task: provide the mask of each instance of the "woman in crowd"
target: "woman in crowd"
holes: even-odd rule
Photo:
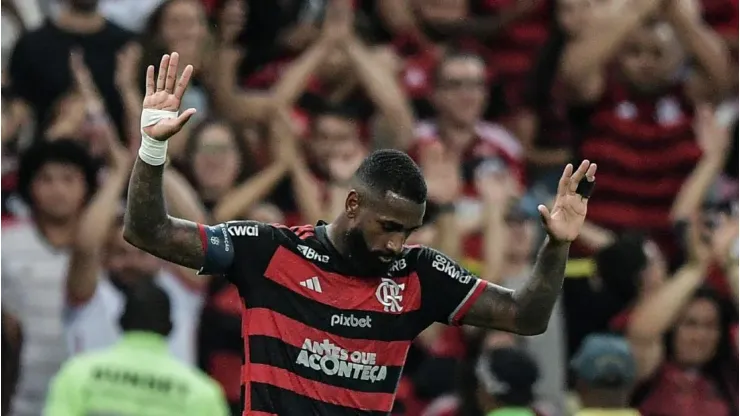
[[[197,0],[170,0],[165,2],[151,14],[142,35],[143,52],[143,59],[141,67],[141,75],[148,65],[156,65],[162,54],[174,51],[179,53],[183,62],[193,65],[194,69],[194,74],[189,87],[183,98],[183,105],[198,110],[195,116],[195,121],[201,120],[208,115],[209,107],[209,98],[203,85],[206,65],[209,59],[208,52],[212,50],[212,39],[208,26],[208,22],[202,2]]]
[[[689,260],[676,274],[651,296],[640,299],[633,309],[627,331],[637,362],[638,385],[634,397],[635,404],[644,416],[655,416],[667,414],[678,416],[703,414],[721,416],[735,414],[738,409],[738,360],[736,344],[730,339],[737,336],[731,333],[732,315],[737,316],[736,310],[730,311],[728,303],[723,301],[711,290],[703,287],[712,251],[704,247],[696,224],[691,224],[689,234]]]

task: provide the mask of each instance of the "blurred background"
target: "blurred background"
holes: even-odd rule
[[[171,356],[184,365],[201,369],[218,384],[234,416],[239,414],[241,348],[240,301],[235,288],[219,277],[204,278],[150,256],[123,242],[120,229],[128,177],[138,146],[144,72],[172,50],[196,69],[182,108],[195,107],[198,113],[183,131],[171,139],[164,183],[169,212],[180,217],[209,224],[242,218],[296,225],[332,219],[343,209],[348,180],[367,152],[384,146],[406,150],[425,171],[430,199],[424,226],[409,239],[440,249],[488,281],[516,289],[525,283],[543,236],[535,206],[549,203],[565,163],[586,158],[599,164],[599,177],[582,235],[572,248],[562,295],[545,334],[527,338],[463,327],[432,326],[413,343],[392,415],[420,416],[597,415],[726,416],[738,413],[738,0],[143,0],[2,0],[2,414],[29,416],[42,415],[50,384],[65,361],[114,346],[120,340],[131,288],[143,281],[154,283],[167,294],[172,327],[167,340]]]

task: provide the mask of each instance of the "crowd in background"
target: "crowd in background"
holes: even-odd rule
[[[727,416],[738,412],[738,67],[738,0],[2,0],[2,413],[18,416],[40,416],[55,375],[69,358],[115,346],[130,323],[133,288],[142,281],[154,282],[166,296],[172,327],[167,338],[170,354],[179,362],[201,369],[217,383],[234,416],[238,415],[242,353],[239,295],[222,277],[195,276],[195,272],[167,264],[127,244],[121,236],[123,205],[130,169],[139,146],[144,72],[173,50],[196,70],[182,107],[198,109],[186,129],[170,140],[164,186],[170,214],[208,224],[238,219],[298,225],[333,219],[343,210],[351,174],[370,150],[382,147],[402,148],[418,162],[427,180],[429,199],[424,226],[408,239],[441,250],[487,281],[517,289],[526,282],[542,237],[536,206],[550,201],[565,163],[587,158],[600,166],[583,234],[572,247],[562,294],[545,334],[528,338],[461,327],[432,326],[413,343],[400,384],[393,415],[587,415],[590,409],[637,409],[643,416]]]

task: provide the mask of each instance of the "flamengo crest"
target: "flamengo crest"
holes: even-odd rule
[[[402,292],[405,288],[405,284],[397,284],[393,279],[382,278],[380,284],[376,290],[376,296],[378,300],[384,307],[384,311],[397,313],[402,311],[403,309],[401,302],[403,298]]]

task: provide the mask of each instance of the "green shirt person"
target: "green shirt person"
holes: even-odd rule
[[[186,366],[169,355],[166,336],[171,328],[169,317],[169,300],[164,292],[152,284],[146,283],[129,294],[121,323],[124,335],[117,344],[106,350],[85,354],[71,359],[65,364],[52,382],[44,412],[44,416],[191,416],[227,416],[229,412],[220,386],[199,370]]]

